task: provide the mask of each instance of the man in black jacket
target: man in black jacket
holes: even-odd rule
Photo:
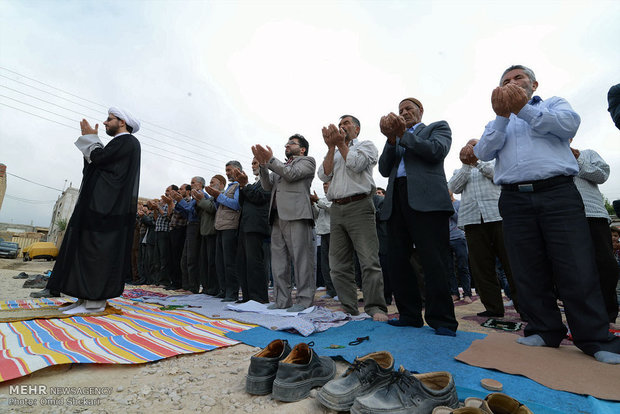
[[[241,214],[239,230],[237,254],[237,272],[243,297],[239,302],[245,302],[252,300],[262,303],[268,303],[268,277],[265,273],[265,269],[263,249],[263,240],[270,235],[270,226],[268,220],[269,211],[270,191],[263,190],[259,177],[259,164],[255,157],[252,162],[252,170],[257,179],[255,183],[249,185],[247,175],[239,169],[234,169],[234,178],[241,187],[239,200],[241,205]]]
[[[381,118],[380,124],[381,132],[388,138],[378,163],[381,175],[389,178],[386,194],[381,211],[381,220],[388,220],[389,240],[389,253],[392,281],[391,285],[401,319],[388,321],[391,325],[421,327],[424,323],[421,313],[422,303],[416,277],[409,261],[414,243],[419,252],[425,278],[426,290],[425,319],[427,324],[436,330],[436,334],[454,336],[458,325],[448,284],[449,225],[448,219],[454,212],[448,191],[443,163],[451,145],[451,131],[445,120],[426,125],[422,124],[423,106],[417,98],[406,98],[399,103],[399,116],[391,113]]]

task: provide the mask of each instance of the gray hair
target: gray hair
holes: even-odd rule
[[[500,79],[500,86],[503,79],[506,74],[511,71],[519,69],[524,71],[524,72],[532,82],[536,82],[536,78],[534,72],[529,68],[525,66],[521,65],[512,65],[504,71]]]
[[[243,171],[242,166],[240,162],[235,160],[231,160],[225,164],[225,166],[229,166],[230,165],[234,167],[240,169],[238,170]]]
[[[204,188],[204,185],[205,187],[206,182],[204,178],[199,176],[196,176],[192,178],[195,179],[195,180],[200,182]]]

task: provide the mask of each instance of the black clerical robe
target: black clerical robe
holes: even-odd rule
[[[131,274],[131,252],[136,214],[139,182],[141,149],[139,141],[130,133],[114,137],[105,147],[94,149],[90,154],[91,163],[85,162],[81,187],[77,202],[69,223],[47,288],[53,291],[58,291],[81,299],[92,300],[102,300],[120,296],[124,288],[124,279]]]

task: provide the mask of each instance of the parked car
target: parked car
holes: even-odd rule
[[[9,242],[3,241],[1,242],[0,243],[0,257],[10,258],[13,259],[17,257],[19,253],[20,249],[19,244],[14,242]]]
[[[23,260],[28,261],[34,259],[45,259],[49,261],[55,259],[57,256],[59,251],[55,244],[50,242],[36,242],[23,249]]]

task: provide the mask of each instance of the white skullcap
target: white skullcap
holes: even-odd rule
[[[111,107],[108,112],[108,113],[113,115],[120,119],[124,120],[126,124],[132,128],[132,133],[137,133],[140,128],[140,121],[132,116],[132,114],[125,110],[115,107]]]

